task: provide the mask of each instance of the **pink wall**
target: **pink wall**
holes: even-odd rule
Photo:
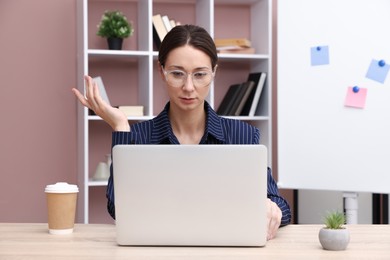
[[[0,128],[1,147],[0,152],[0,171],[1,177],[0,200],[0,222],[47,222],[44,188],[47,184],[62,181],[77,183],[77,146],[76,101],[70,90],[76,83],[76,0],[34,0],[0,0],[0,30],[2,34],[0,44],[0,63],[1,95],[0,109],[3,124]],[[273,49],[274,55],[273,77],[274,89],[276,85],[276,23],[274,27]],[[274,131],[274,173],[276,173],[276,131]],[[105,208],[99,210],[97,214],[105,214],[96,219],[107,219]],[[276,1],[274,1],[274,23],[276,20]],[[104,188],[100,188],[97,196],[104,195]],[[276,128],[276,114],[274,109],[274,130]],[[275,91],[273,105],[276,110],[276,93]],[[80,215],[77,220],[82,221]]]
[[[44,189],[45,185],[59,181],[66,181],[72,183],[77,183],[76,164],[77,160],[76,135],[76,101],[70,90],[76,83],[76,0],[33,0],[0,0],[0,30],[1,34],[0,47],[0,93],[1,98],[0,107],[2,123],[0,129],[1,146],[0,151],[0,171],[1,177],[0,200],[0,222],[47,222]]]

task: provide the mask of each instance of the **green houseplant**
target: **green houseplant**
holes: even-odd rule
[[[122,12],[118,11],[112,11],[106,10],[103,15],[100,22],[97,27],[98,27],[97,35],[107,39],[108,43],[110,49],[121,50],[122,46],[123,39],[133,35],[134,30],[131,22],[128,21],[126,17]]]
[[[337,251],[346,249],[349,243],[350,237],[348,229],[344,228],[345,221],[345,217],[344,213],[337,211],[329,212],[325,217],[324,221],[325,227],[322,228],[319,233],[319,239],[321,244],[324,249]]]

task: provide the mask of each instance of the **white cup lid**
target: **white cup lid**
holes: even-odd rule
[[[58,182],[55,184],[47,185],[45,189],[45,192],[50,193],[72,193],[79,192],[77,185],[69,184],[65,182]]]

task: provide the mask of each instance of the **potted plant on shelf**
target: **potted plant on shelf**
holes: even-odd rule
[[[118,11],[105,11],[98,26],[97,36],[98,35],[102,37],[107,38],[109,49],[114,50],[121,50],[122,48],[123,39],[133,35],[134,30],[131,22],[128,21],[126,17],[122,12]]]
[[[322,228],[319,233],[319,239],[322,246],[325,250],[330,250],[337,251],[346,249],[349,243],[350,237],[349,230],[343,226],[345,223],[345,217],[344,213],[337,211],[331,212],[326,215],[324,221],[325,227]]]

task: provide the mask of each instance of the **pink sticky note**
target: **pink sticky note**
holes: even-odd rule
[[[345,101],[345,106],[360,108],[364,108],[365,106],[366,97],[367,93],[367,89],[365,88],[358,88],[360,89],[356,92],[353,91],[353,87],[348,87],[347,93]]]

